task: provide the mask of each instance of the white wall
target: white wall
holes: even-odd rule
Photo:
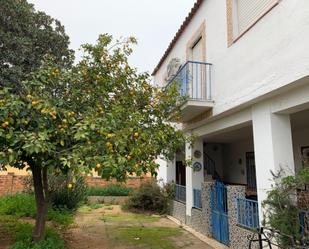
[[[206,144],[205,148],[206,152],[216,163],[216,167],[219,174],[224,177],[224,180],[228,182],[234,183],[247,184],[246,167],[246,152],[253,152],[254,148],[253,139],[249,139],[235,142],[227,144],[220,144],[212,143]],[[309,127],[307,127],[292,131],[293,141],[293,145],[294,159],[296,171],[302,167],[301,146],[309,146]],[[214,145],[217,148],[214,151]],[[239,163],[239,159],[241,159],[241,164]]]
[[[224,177],[224,181],[231,183],[245,184],[247,183],[246,172],[246,152],[253,152],[254,150],[253,141],[252,139],[250,140],[246,140],[234,142],[230,144],[225,144],[223,148],[224,158],[224,171],[223,169]]]
[[[308,128],[304,128],[299,130],[296,130],[292,132],[293,144],[294,157],[295,167],[296,172],[302,168],[302,160],[301,147],[305,146],[309,146],[309,126]]]
[[[215,104],[212,114],[216,115],[283,86],[300,78],[309,74],[309,56],[307,44],[309,44],[309,0],[283,0],[242,37],[234,44],[230,47],[227,47],[227,37],[226,0],[205,0],[201,7],[155,76],[155,82],[161,86],[164,81],[164,76],[168,62],[175,57],[181,58],[184,63],[186,59],[186,44],[204,20],[206,21],[206,54],[207,62],[213,63],[213,79],[212,83],[213,97]]]
[[[163,185],[163,183],[167,183],[167,164],[166,160],[164,160],[161,158],[157,158],[155,161],[156,163],[160,165],[157,171],[157,179],[159,182],[162,187]]]
[[[160,185],[163,186],[163,184],[165,184],[172,181],[175,181],[176,177],[176,172],[175,161],[168,161],[160,157],[156,159],[156,163],[160,165],[157,171],[157,180],[158,180]]]
[[[223,162],[224,156],[223,151],[223,147],[221,144],[215,143],[207,143],[205,147],[204,148],[205,152],[209,155],[208,156],[215,161],[216,170],[221,177],[223,177]]]

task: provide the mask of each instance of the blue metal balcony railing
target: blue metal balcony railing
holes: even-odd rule
[[[190,99],[199,100],[212,100],[211,89],[211,70],[212,64],[208,63],[192,61],[187,61],[178,71],[176,75],[168,82],[167,87],[174,82],[178,82],[177,83],[179,87],[179,91],[181,96],[186,96]]]
[[[185,204],[186,200],[186,186],[184,186],[176,184],[175,187],[175,200],[177,201],[184,202]]]
[[[201,193],[201,190],[195,189],[193,189],[193,207],[195,208],[202,209]]]
[[[259,215],[258,202],[254,200],[247,199],[241,198],[236,198],[237,218],[237,223],[242,226],[250,229],[254,229],[259,227]]]

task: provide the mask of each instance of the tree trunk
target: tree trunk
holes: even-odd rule
[[[32,236],[32,240],[35,242],[38,242],[44,239],[45,235],[45,229],[46,217],[48,209],[48,202],[47,202],[43,200],[36,204],[37,210],[36,222],[35,225]]]
[[[45,226],[47,213],[48,209],[49,199],[48,187],[47,174],[47,168],[43,168],[34,166],[31,166],[33,177],[34,189],[36,205],[37,212],[35,226],[33,231],[32,238],[34,242],[38,242],[44,239],[45,235]]]

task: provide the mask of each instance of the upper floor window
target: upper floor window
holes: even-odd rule
[[[227,0],[228,30],[228,43],[230,44],[232,43],[249,29],[258,21],[273,7],[277,4],[279,0]]]

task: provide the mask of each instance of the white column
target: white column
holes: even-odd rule
[[[291,124],[289,115],[272,114],[269,102],[257,105],[252,108],[254,144],[256,168],[257,191],[260,210],[260,217],[262,217],[261,203],[266,199],[268,190],[271,189],[272,179],[273,178],[271,172],[278,173],[280,169],[284,170],[284,175],[293,175],[295,171],[294,166]]]
[[[203,177],[203,140],[199,138],[197,138],[193,146],[191,148],[190,144],[186,144],[186,160],[190,160],[192,161],[192,165],[186,167],[186,214],[187,216],[191,216],[191,212],[193,205],[193,189],[197,189],[201,190],[201,186],[203,181],[204,181]],[[192,168],[195,162],[198,162],[202,165],[202,169],[199,171],[194,171]],[[200,151],[200,155],[201,154],[199,158],[194,157],[194,151]]]
[[[193,168],[188,165],[186,168],[186,214],[187,216],[191,216],[191,212],[193,204]],[[186,145],[185,156],[186,160],[192,160],[192,148],[188,142]]]

